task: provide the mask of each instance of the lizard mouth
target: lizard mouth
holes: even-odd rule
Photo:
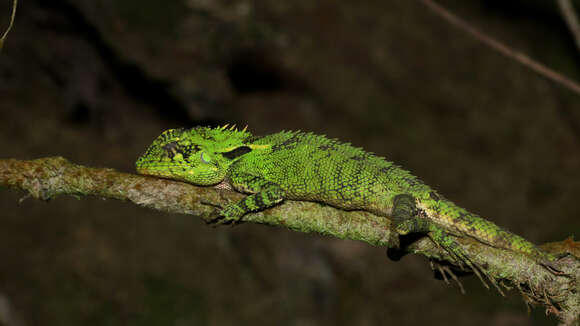
[[[151,173],[149,169],[145,168],[136,168],[137,173],[143,175],[151,175]]]
[[[142,168],[137,168],[136,170],[139,175],[151,176],[158,177],[163,177],[162,172],[153,170],[152,169]]]
[[[170,171],[163,171],[152,169],[142,168],[138,168],[136,172],[140,175],[148,176],[163,179],[185,181],[184,179],[177,176]]]
[[[137,173],[141,175],[155,176],[162,177],[171,177],[172,175],[169,171],[165,171],[161,169],[157,169],[148,167],[139,167],[137,168],[136,169]]]

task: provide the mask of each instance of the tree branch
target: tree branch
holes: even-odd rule
[[[540,75],[558,84],[579,95],[580,95],[580,84],[573,80],[561,74],[520,52],[516,51],[472,26],[464,20],[458,17],[440,5],[431,0],[421,0],[421,2],[433,12],[455,27],[460,29],[467,33],[477,40],[490,48],[530,69]]]
[[[557,0],[558,5],[563,16],[567,26],[574,39],[577,48],[580,52],[580,24],[577,16],[574,10],[574,8],[570,0]]]
[[[244,195],[231,191],[221,190],[210,187],[199,187],[175,181],[117,172],[111,169],[85,167],[74,164],[61,157],[52,157],[26,161],[10,159],[0,160],[0,186],[25,190],[34,198],[45,200],[61,195],[104,197],[133,202],[138,205],[167,212],[199,216],[208,223],[216,217],[216,206],[241,199]],[[580,260],[570,255],[556,262],[558,268],[568,275],[555,275],[525,255],[510,251],[491,247],[468,237],[456,237],[458,241],[474,264],[485,267],[483,271],[494,285],[506,288],[517,287],[527,303],[544,305],[547,310],[569,326],[578,322],[580,311],[580,283],[575,280],[580,280]],[[339,238],[362,241],[375,246],[388,247],[390,235],[390,219],[361,211],[346,211],[312,202],[287,201],[266,211],[244,215],[243,221],[284,227],[301,232],[314,232]],[[454,262],[453,258],[434,244],[428,237],[423,237],[407,246],[407,251],[420,254],[447,264],[441,271],[445,272]]]

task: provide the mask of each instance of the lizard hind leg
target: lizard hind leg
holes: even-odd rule
[[[410,233],[426,233],[434,243],[448,253],[453,263],[463,269],[466,267],[472,270],[482,282],[487,289],[489,286],[482,276],[482,274],[491,282],[502,295],[504,295],[502,290],[499,287],[495,279],[488,274],[483,268],[471,260],[465,251],[448,231],[444,230],[442,227],[427,219],[419,216],[416,206],[414,197],[408,194],[402,194],[394,197],[393,204],[393,213],[392,215],[395,232],[401,235],[406,235]]]

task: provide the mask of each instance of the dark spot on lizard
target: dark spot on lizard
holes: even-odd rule
[[[161,147],[166,153],[169,158],[172,159],[175,155],[178,147],[178,143],[176,142],[170,142]]]
[[[428,216],[425,210],[418,208],[416,210],[416,215],[421,218],[428,218]]]
[[[420,183],[419,182],[415,177],[410,177],[412,176],[403,178],[404,181],[410,186],[414,186]]]
[[[161,147],[166,153],[169,158],[173,159],[176,154],[181,154],[185,160],[186,159],[191,155],[191,154],[200,150],[200,147],[197,145],[187,146],[183,146],[181,145],[177,142],[170,142]]]
[[[382,167],[379,171],[383,173],[387,174],[392,170],[396,169],[397,167],[397,166],[393,164],[385,167]]]
[[[207,129],[205,128],[200,128],[197,130],[197,134],[203,138],[203,139],[211,141],[215,141],[214,134]]]
[[[172,129],[163,133],[161,136],[162,136],[164,142],[165,142],[180,136],[185,132],[185,129],[183,128],[179,128],[177,129]]]
[[[281,150],[293,149],[300,141],[300,139],[298,137],[294,136],[290,138],[279,144],[274,145],[271,149],[272,149],[273,152]]]
[[[248,153],[252,151],[252,150],[250,147],[246,146],[240,146],[228,152],[226,152],[222,153],[223,156],[228,159],[233,159]]]
[[[321,145],[317,148],[322,151],[326,151],[335,149],[335,147],[334,146],[325,144],[326,145]]]
[[[431,199],[435,201],[439,201],[440,199],[439,195],[433,191],[431,191],[430,193],[429,191],[429,195]]]
[[[471,214],[464,212],[460,212],[457,218],[457,220],[463,221],[466,224],[470,226],[474,223],[474,221],[471,217]]]
[[[169,152],[174,150],[178,147],[178,143],[176,142],[172,142],[168,143],[161,147],[163,148],[163,149]]]
[[[362,155],[357,155],[352,157],[349,159],[357,161],[361,161],[365,160],[365,157]]]

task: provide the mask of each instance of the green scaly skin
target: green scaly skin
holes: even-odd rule
[[[222,221],[231,222],[238,221],[245,213],[259,211],[274,206],[285,199],[321,202],[344,210],[364,210],[393,219],[395,232],[402,235],[414,232],[427,233],[435,243],[447,250],[452,256],[474,268],[461,248],[449,234],[471,237],[491,246],[528,254],[543,266],[549,266],[554,257],[542,251],[528,241],[456,205],[439,194],[407,171],[381,157],[376,156],[346,143],[309,133],[286,131],[260,137],[224,126],[219,128],[198,127],[191,129],[169,129],[158,137],[136,163],[138,173],[184,181],[195,185],[227,187],[249,195],[237,203],[230,204],[221,210]]]

